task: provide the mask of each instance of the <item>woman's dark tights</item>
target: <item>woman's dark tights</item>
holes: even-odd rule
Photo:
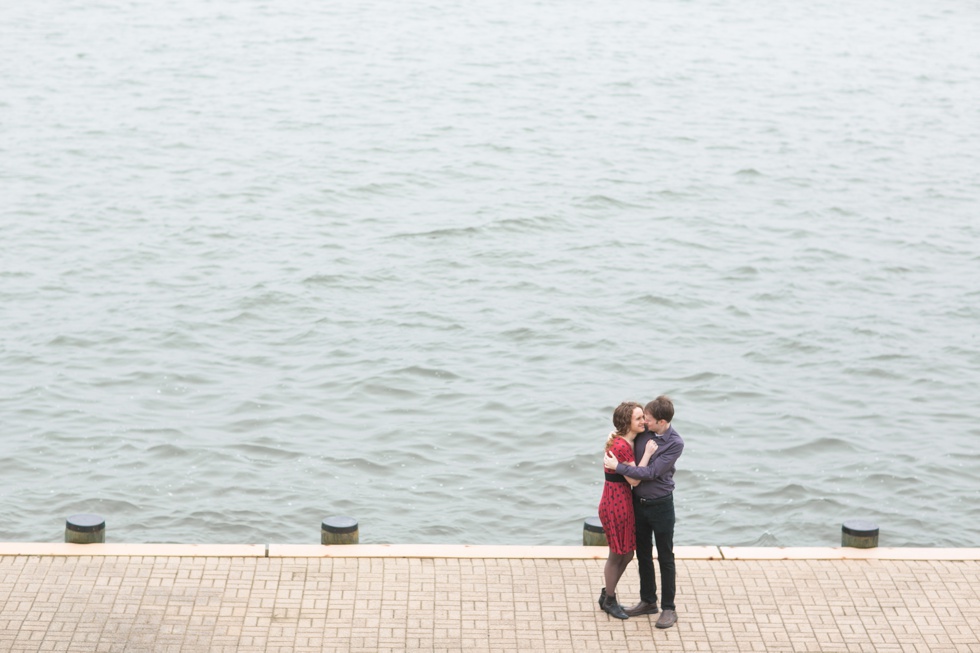
[[[604,568],[604,572],[606,595],[610,597],[615,597],[617,584],[619,580],[627,568],[634,556],[634,552],[631,551],[625,554],[617,554],[610,551]]]

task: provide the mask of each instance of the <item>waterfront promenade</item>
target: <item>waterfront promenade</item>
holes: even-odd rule
[[[603,547],[563,547],[358,545],[346,546],[290,545],[0,544],[0,651],[143,652],[197,651],[366,652],[383,651],[712,652],[829,652],[980,651],[980,549],[775,549],[678,546],[678,623],[672,629],[656,630],[654,615],[618,621],[601,612],[595,602],[602,584]],[[618,590],[622,600],[629,604],[638,596],[634,562]]]

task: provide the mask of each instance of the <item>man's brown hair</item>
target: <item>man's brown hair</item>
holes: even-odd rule
[[[646,404],[644,411],[650,414],[657,420],[664,420],[670,423],[674,415],[674,406],[672,400],[664,395],[662,395]]]

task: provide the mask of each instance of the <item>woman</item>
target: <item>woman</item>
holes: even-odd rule
[[[609,553],[604,570],[605,585],[600,595],[599,604],[602,609],[613,617],[626,620],[628,616],[616,599],[616,586],[633,557],[636,546],[634,517],[631,490],[641,481],[620,475],[606,472],[603,492],[599,505],[599,517],[609,545]],[[612,453],[619,462],[635,465],[633,443],[636,436],[645,430],[643,410],[640,404],[633,402],[623,402],[615,410],[613,416],[614,431],[608,437],[605,450]],[[647,450],[638,466],[647,466],[652,453]]]

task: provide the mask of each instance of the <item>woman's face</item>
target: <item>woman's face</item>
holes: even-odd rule
[[[646,425],[643,410],[639,407],[635,407],[631,418],[630,427],[631,433],[638,434],[642,432],[646,429]]]

